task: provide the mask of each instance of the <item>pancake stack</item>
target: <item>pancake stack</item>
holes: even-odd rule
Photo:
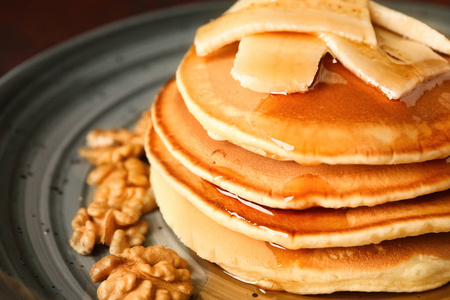
[[[240,1],[221,17],[199,29],[195,42],[179,66],[176,77],[162,88],[152,107],[153,126],[147,134],[146,151],[152,166],[151,181],[163,217],[183,243],[203,258],[217,264],[230,274],[265,289],[302,294],[321,294],[339,291],[416,292],[437,288],[450,282],[450,115],[450,69],[446,52],[428,43],[432,57],[426,63],[408,60],[399,50],[395,59],[391,51],[401,49],[398,43],[388,45],[385,32],[375,28],[376,39],[364,32],[364,39],[354,42],[355,33],[342,29],[348,36],[340,37],[337,32],[317,34],[312,23],[300,28],[283,24],[290,20],[287,16],[274,18],[278,23],[256,25],[259,12],[271,20],[264,9],[281,13],[272,1]],[[291,75],[282,80],[280,91],[275,74],[294,74],[273,69],[265,74],[271,63],[261,66],[256,47],[254,58],[246,52],[257,43],[246,38],[254,36],[263,41],[283,39],[285,47],[290,47],[292,37],[325,44],[312,82],[308,83],[306,90],[292,90]],[[380,58],[382,68],[366,70],[354,63],[358,55],[339,47],[347,42],[389,53],[389,64],[407,65],[415,70],[401,74],[399,82],[392,80],[399,74],[388,71]],[[378,13],[401,14],[368,2],[372,20],[385,20]],[[285,0],[278,3],[290,7],[289,14],[297,12],[299,1]],[[259,62],[255,70],[239,66],[243,58]],[[280,47],[266,44],[269,50],[280,51]],[[386,82],[372,78],[390,78]],[[236,34],[240,27],[246,34]]]

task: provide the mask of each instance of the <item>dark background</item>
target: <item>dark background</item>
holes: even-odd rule
[[[0,76],[28,58],[52,46],[86,31],[111,22],[131,16],[176,5],[184,5],[194,2],[204,2],[213,0],[94,0],[0,0]],[[411,0],[438,4],[450,10],[450,0]]]
[[[185,5],[195,2],[204,2],[213,0],[92,0],[0,0],[0,76],[28,58],[52,46],[89,30],[111,22],[144,13],[177,5]]]

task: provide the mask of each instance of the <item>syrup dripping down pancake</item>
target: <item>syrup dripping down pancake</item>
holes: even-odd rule
[[[402,101],[390,100],[374,88],[368,85],[353,75],[339,63],[335,63],[329,58],[324,60],[323,68],[343,78],[347,83],[329,84],[319,83],[309,92],[301,94],[278,95],[259,93],[243,88],[239,84],[230,74],[237,49],[237,43],[222,48],[207,57],[200,57],[196,55],[194,47],[189,50],[177,71],[177,84],[189,110],[194,116],[213,136],[221,138],[260,154],[273,158],[284,160],[293,160],[303,164],[388,164],[411,163],[448,157],[450,153],[450,81],[447,73],[417,88]]]
[[[304,166],[291,161],[278,161],[255,154],[226,141],[213,140],[194,117],[189,113],[172,79],[159,93],[152,110],[152,117],[155,129],[171,154],[193,173],[217,185],[222,188],[250,201],[270,207],[290,209],[303,209],[315,206],[332,208],[370,206],[392,201],[407,199],[450,188],[450,164],[443,160],[438,160],[419,163],[381,166],[375,165],[334,165]]]
[[[268,243],[250,238],[220,225],[202,213],[171,186],[172,182],[167,180],[154,169],[151,170],[151,181],[160,210],[166,222],[185,245],[190,248],[202,258],[217,264],[234,276],[257,285],[266,290],[284,290],[292,293],[307,294],[321,294],[339,291],[352,291],[413,292],[434,289],[450,281],[450,233],[439,233],[386,241],[379,244],[356,247],[290,250],[281,249]],[[432,292],[436,299],[448,294],[449,287],[447,286]],[[381,294],[373,299],[385,299],[389,294]],[[373,298],[368,294],[364,298]],[[427,294],[420,294],[425,299]],[[402,296],[396,293],[395,298]]]
[[[419,235],[432,232],[441,232],[450,231],[450,190],[420,197],[410,200],[399,201],[370,207],[364,207],[337,209],[321,208],[317,207],[304,210],[290,210],[265,207],[246,200],[216,186],[192,173],[171,155],[155,132],[151,130],[147,139],[146,149],[151,165],[167,179],[178,192],[185,196],[195,207],[222,225],[256,239],[272,242],[290,249],[364,245],[402,237]]]

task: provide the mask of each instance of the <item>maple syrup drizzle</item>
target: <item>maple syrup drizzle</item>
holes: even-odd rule
[[[398,100],[406,104],[407,107],[414,107],[419,99],[421,99],[425,92],[433,90],[437,86],[442,85],[446,81],[450,80],[450,73],[446,73],[425,82],[419,85],[414,89],[410,92],[403,96]],[[450,110],[450,91],[448,92],[442,92],[440,96],[439,95],[439,100],[446,108]]]

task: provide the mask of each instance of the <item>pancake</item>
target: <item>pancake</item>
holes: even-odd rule
[[[302,210],[290,210],[265,207],[246,200],[216,186],[192,173],[171,155],[153,129],[146,143],[150,164],[167,179],[179,193],[183,195],[198,209],[223,226],[244,234],[253,238],[274,243],[290,249],[365,245],[402,237],[418,235],[433,232],[439,232],[450,231],[450,190],[424,196],[410,200],[399,201],[371,207],[362,207],[343,209],[313,208]]]
[[[165,220],[182,242],[203,258],[219,265],[233,275],[268,290],[283,290],[294,293],[307,294],[331,293],[337,291],[361,291],[412,292],[433,289],[445,284],[450,280],[450,233],[432,234],[383,242],[377,245],[343,248],[284,250],[233,231],[216,223],[198,210],[188,201],[173,189],[167,181],[156,170],[152,169],[151,180],[160,210]]]
[[[423,84],[399,101],[390,100],[375,88],[368,85],[353,75],[339,63],[334,63],[329,55],[323,60],[323,68],[348,83],[327,84],[319,82],[310,92],[279,95],[259,93],[243,88],[239,84],[230,74],[237,49],[236,43],[220,49],[205,57],[197,56],[193,47],[189,50],[177,71],[177,84],[189,110],[202,125],[212,136],[226,140],[268,157],[285,160],[293,160],[303,164],[389,164],[410,163],[447,158],[450,154],[450,85],[449,74],[443,75]]]
[[[188,111],[173,79],[161,91],[155,101],[152,111],[152,118],[155,129],[172,155],[193,173],[214,184],[247,200],[270,207],[289,209],[303,209],[315,206],[333,208],[371,206],[387,202],[407,199],[450,188],[450,163],[440,160],[418,163],[382,166],[374,165],[334,165],[304,166],[291,161],[278,161],[255,154],[226,141],[213,140],[194,117]]]

